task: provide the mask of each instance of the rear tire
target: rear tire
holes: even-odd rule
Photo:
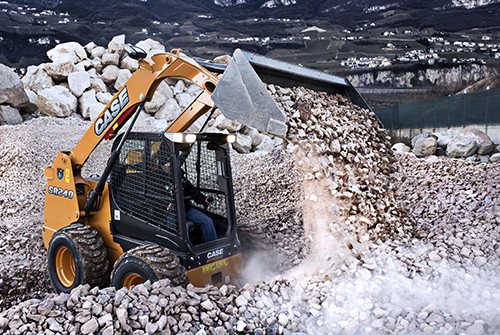
[[[53,288],[58,293],[63,292],[68,293],[74,288],[81,284],[88,284],[93,287],[96,286],[104,287],[108,282],[108,276],[109,262],[107,258],[107,252],[102,239],[96,230],[89,226],[79,223],[75,223],[60,229],[53,235],[49,244],[48,253],[48,268],[49,274]]]
[[[170,253],[168,249],[157,245],[147,244],[132,249],[121,255],[115,263],[111,276],[111,285],[118,289],[140,284],[149,280],[152,282],[162,279],[170,279],[173,286],[185,286],[190,282],[188,281],[185,268],[180,263],[178,257]]]

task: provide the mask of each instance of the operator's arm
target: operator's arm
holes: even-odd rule
[[[188,179],[184,179],[183,181],[184,187],[184,195],[187,196],[191,196],[192,198],[197,204],[201,205],[205,205],[206,203],[207,197],[203,194],[201,193],[199,189],[194,186]]]

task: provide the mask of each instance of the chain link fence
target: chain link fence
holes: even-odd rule
[[[430,128],[453,127],[457,127],[471,125],[479,125],[483,124],[488,125],[500,124],[500,88],[478,92],[458,95],[386,107],[375,108],[374,111],[381,121],[386,129]]]

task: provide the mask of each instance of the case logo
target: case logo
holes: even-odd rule
[[[58,180],[62,181],[61,180],[63,179],[64,175],[64,170],[61,168],[57,168],[57,176]]]
[[[111,102],[108,108],[104,111],[103,115],[96,120],[94,124],[94,130],[96,135],[100,136],[104,131],[116,118],[124,108],[130,101],[127,87],[125,86]]]
[[[222,248],[220,249],[208,252],[207,255],[207,259],[210,259],[218,256],[222,256],[223,255],[223,251],[224,249]]]

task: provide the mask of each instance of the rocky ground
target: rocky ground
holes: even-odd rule
[[[500,165],[443,159],[432,162],[417,159],[411,154],[395,155],[390,148],[389,139],[372,114],[353,105],[343,97],[314,92],[301,88],[291,89],[271,86],[267,87],[290,121],[287,149],[233,156],[233,170],[240,228],[255,245],[244,272],[249,283],[241,289],[232,286],[196,288],[171,287],[167,281],[141,285],[130,290],[81,286],[69,294],[52,295],[46,275],[45,254],[40,235],[45,182],[41,172],[59,150],[72,148],[91,124],[75,116],[64,119],[45,117],[31,120],[20,125],[0,127],[1,242],[0,253],[1,294],[0,334],[55,334],[59,333],[106,334],[160,334],[183,333],[212,334],[240,333],[377,334],[495,334],[500,325],[499,235],[500,209],[498,179]],[[98,172],[109,151],[108,143],[92,155],[84,174]],[[258,148],[259,136],[237,125],[238,136],[248,136],[250,148]],[[220,119],[210,123],[215,129]]]

